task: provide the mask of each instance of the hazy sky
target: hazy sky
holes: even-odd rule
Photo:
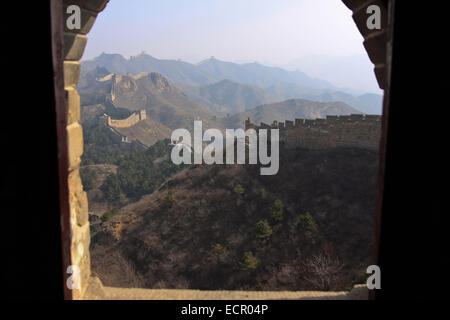
[[[222,60],[238,62],[258,62],[271,65],[288,66],[305,56],[345,57],[366,54],[362,43],[363,39],[351,17],[351,11],[339,0],[111,0],[105,10],[99,16],[90,33],[87,47],[83,59],[90,59],[102,53],[119,53],[127,57],[138,54],[143,51],[157,58],[180,59],[195,63],[212,56]]]

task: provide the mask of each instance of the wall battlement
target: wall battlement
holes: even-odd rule
[[[99,81],[110,81],[111,83],[111,89],[109,93],[106,98],[106,99],[111,101],[112,103],[115,99],[115,85],[119,82],[121,77],[114,73],[109,75],[108,75],[102,79],[99,79]]]
[[[105,127],[108,134],[112,137],[115,142],[122,146],[129,147],[134,144],[143,149],[148,149],[141,141],[137,140],[130,141],[127,136],[119,132],[116,128],[123,128],[130,127],[141,121],[146,119],[146,110],[141,110],[134,113],[126,119],[120,120],[111,119],[109,115],[105,114],[99,118],[99,123]]]
[[[147,119],[146,114],[146,110],[141,110],[139,111],[134,113],[127,118],[125,119],[118,120],[112,119],[109,115],[105,114],[104,115],[100,117],[100,122],[114,128],[123,128],[130,127],[136,124],[141,121]]]
[[[315,149],[320,149],[344,146],[349,147],[360,147],[374,150],[378,150],[381,130],[381,116],[377,115],[370,115],[353,114],[346,116],[327,116],[326,118],[310,119],[303,119],[287,120],[283,122],[274,121],[271,125],[261,122],[259,126],[251,122],[249,117],[245,122],[245,130],[252,128],[258,131],[260,129],[279,129],[280,141],[287,148],[294,148],[299,147]]]

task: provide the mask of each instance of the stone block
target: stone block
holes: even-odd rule
[[[77,86],[79,79],[81,66],[79,62],[73,61],[64,61],[64,85],[66,89],[74,88]]]
[[[79,167],[80,162],[80,158],[83,152],[83,134],[81,125],[78,123],[74,123],[67,126],[67,138],[68,150],[69,170],[71,171]]]
[[[87,42],[87,36],[79,34],[73,33],[64,33],[64,59],[67,60],[77,61],[80,60],[85,49]]]
[[[70,88],[72,89],[66,90],[65,91],[66,98],[67,118],[67,124],[71,124],[79,121],[80,119],[80,97],[76,89]]]
[[[370,59],[375,65],[380,64],[384,64],[386,60],[386,49],[387,37],[386,32],[384,32],[368,37],[363,43],[365,48],[368,53]]]
[[[83,188],[78,169],[69,173],[69,201],[70,213],[71,225],[75,225],[82,226],[88,222],[88,204],[87,195]]]
[[[106,296],[105,291],[100,279],[98,277],[91,275],[89,279],[88,286],[86,291],[83,297],[83,299],[90,300],[102,300],[106,298]]]
[[[88,223],[83,226],[72,225],[71,248],[71,261],[72,265],[78,267],[79,273],[79,279],[80,289],[75,289],[72,291],[74,299],[82,299],[83,296],[89,284],[89,279],[91,274],[90,269],[90,256],[89,252],[90,240],[90,234],[89,225]]]

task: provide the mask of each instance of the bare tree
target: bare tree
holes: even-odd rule
[[[142,277],[137,271],[134,265],[131,261],[127,259],[118,251],[114,251],[112,254],[112,257],[120,269],[124,280],[125,280],[130,287],[135,288],[139,288],[144,287],[144,282]]]
[[[343,263],[337,258],[335,258],[328,254],[320,253],[322,254],[314,255],[304,263],[302,264],[301,268],[301,272],[304,279],[312,284],[320,290],[329,291],[332,285],[335,281],[339,273],[343,267]]]

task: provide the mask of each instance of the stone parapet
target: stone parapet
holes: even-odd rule
[[[101,287],[97,282],[88,293],[85,298],[87,299],[110,300],[368,300],[368,290],[366,285],[357,285],[350,291],[341,291],[337,292],[329,291],[256,291],[224,290],[206,290],[174,289],[152,289]]]
[[[294,148],[298,147],[314,149],[328,148],[345,146],[348,147],[360,147],[374,150],[378,150],[381,131],[381,116],[377,115],[371,115],[353,114],[344,116],[327,116],[327,118],[311,119],[294,119],[296,121],[286,120],[285,123],[274,121],[272,128],[278,128],[280,133],[280,139],[286,148]],[[249,118],[245,123],[245,129],[252,128],[257,130],[262,129],[269,129],[270,127],[262,122],[260,125],[252,124]]]

